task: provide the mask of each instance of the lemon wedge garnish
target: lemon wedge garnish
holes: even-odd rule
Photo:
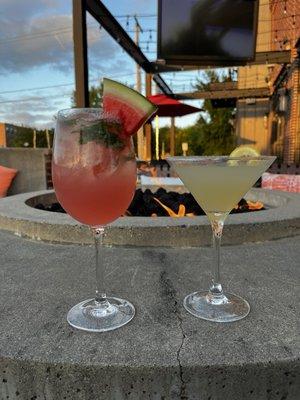
[[[260,155],[258,151],[252,147],[246,146],[243,145],[236,148],[232,151],[229,157],[259,157]]]
[[[234,149],[231,153],[229,157],[230,158],[245,158],[245,162],[249,157],[251,159],[246,163],[249,165],[253,165],[257,164],[257,160],[253,160],[252,158],[258,157],[261,155],[260,154],[257,150],[252,147],[251,147],[243,145]],[[234,166],[239,165],[239,161],[237,160],[229,160],[228,163],[229,165]]]

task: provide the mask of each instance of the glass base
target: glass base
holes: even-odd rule
[[[185,297],[183,304],[186,310],[193,315],[199,318],[215,322],[233,322],[241,319],[247,316],[250,310],[250,306],[247,301],[236,295],[229,293],[223,293],[217,296],[213,296],[209,291],[201,291],[199,292],[195,292]]]
[[[107,297],[105,302],[98,302],[94,299],[86,300],[76,305],[68,312],[67,319],[68,323],[74,328],[90,332],[104,332],[113,330],[121,327],[131,321],[135,314],[135,308],[131,303],[125,300],[113,297]]]

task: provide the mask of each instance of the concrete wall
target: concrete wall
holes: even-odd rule
[[[49,152],[49,150],[40,148],[36,149],[29,148],[0,148],[0,165],[12,168],[17,169],[18,173],[15,178],[8,192],[8,195],[46,189],[47,187],[45,163],[45,158]]]

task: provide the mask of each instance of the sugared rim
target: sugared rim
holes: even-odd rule
[[[224,156],[222,155],[220,156],[175,156],[167,157],[166,160],[172,162],[191,163],[195,163],[203,161],[218,161],[222,162],[223,161],[234,160],[238,161],[243,160],[250,161],[255,160],[259,161],[268,160],[272,160],[272,158],[275,162],[276,156],[263,156],[265,155],[258,156],[252,157],[254,156],[244,157],[246,156],[236,157],[232,157],[228,155]]]
[[[71,108],[68,108],[60,110],[57,113],[58,118],[61,117],[66,117],[70,114],[76,112],[93,112],[102,113],[103,111],[104,110],[100,107],[94,108],[96,107],[86,107],[80,108],[75,107]]]

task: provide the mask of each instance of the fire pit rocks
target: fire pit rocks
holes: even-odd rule
[[[88,244],[92,243],[92,236],[89,231],[88,227],[81,225],[66,214],[41,210],[34,208],[37,204],[49,205],[57,202],[54,191],[43,191],[18,195],[5,198],[0,200],[0,229],[12,231],[21,236],[25,236],[34,239],[55,242]],[[300,233],[300,195],[260,189],[253,189],[244,197],[254,203],[258,201],[263,203],[266,209],[258,212],[238,214],[229,216],[225,227],[223,240],[224,244],[236,244],[276,239],[294,236]],[[174,218],[161,216],[156,218],[142,217],[122,217],[108,227],[105,240],[108,245],[190,247],[205,246],[210,245],[211,237],[210,227],[206,216],[201,216]]]
[[[163,216],[178,217],[192,217],[201,215],[205,215],[205,213],[195,200],[191,193],[181,193],[174,191],[168,191],[164,188],[160,188],[153,193],[150,189],[143,190],[139,188],[136,191],[134,197],[125,214],[125,216],[139,217],[159,217]],[[231,213],[236,213],[258,211],[264,209],[263,203],[258,201],[256,202],[246,201],[245,199],[241,199],[237,206],[233,209]],[[46,211],[66,213],[62,206],[57,202],[49,204],[39,203],[35,205],[35,208]]]

